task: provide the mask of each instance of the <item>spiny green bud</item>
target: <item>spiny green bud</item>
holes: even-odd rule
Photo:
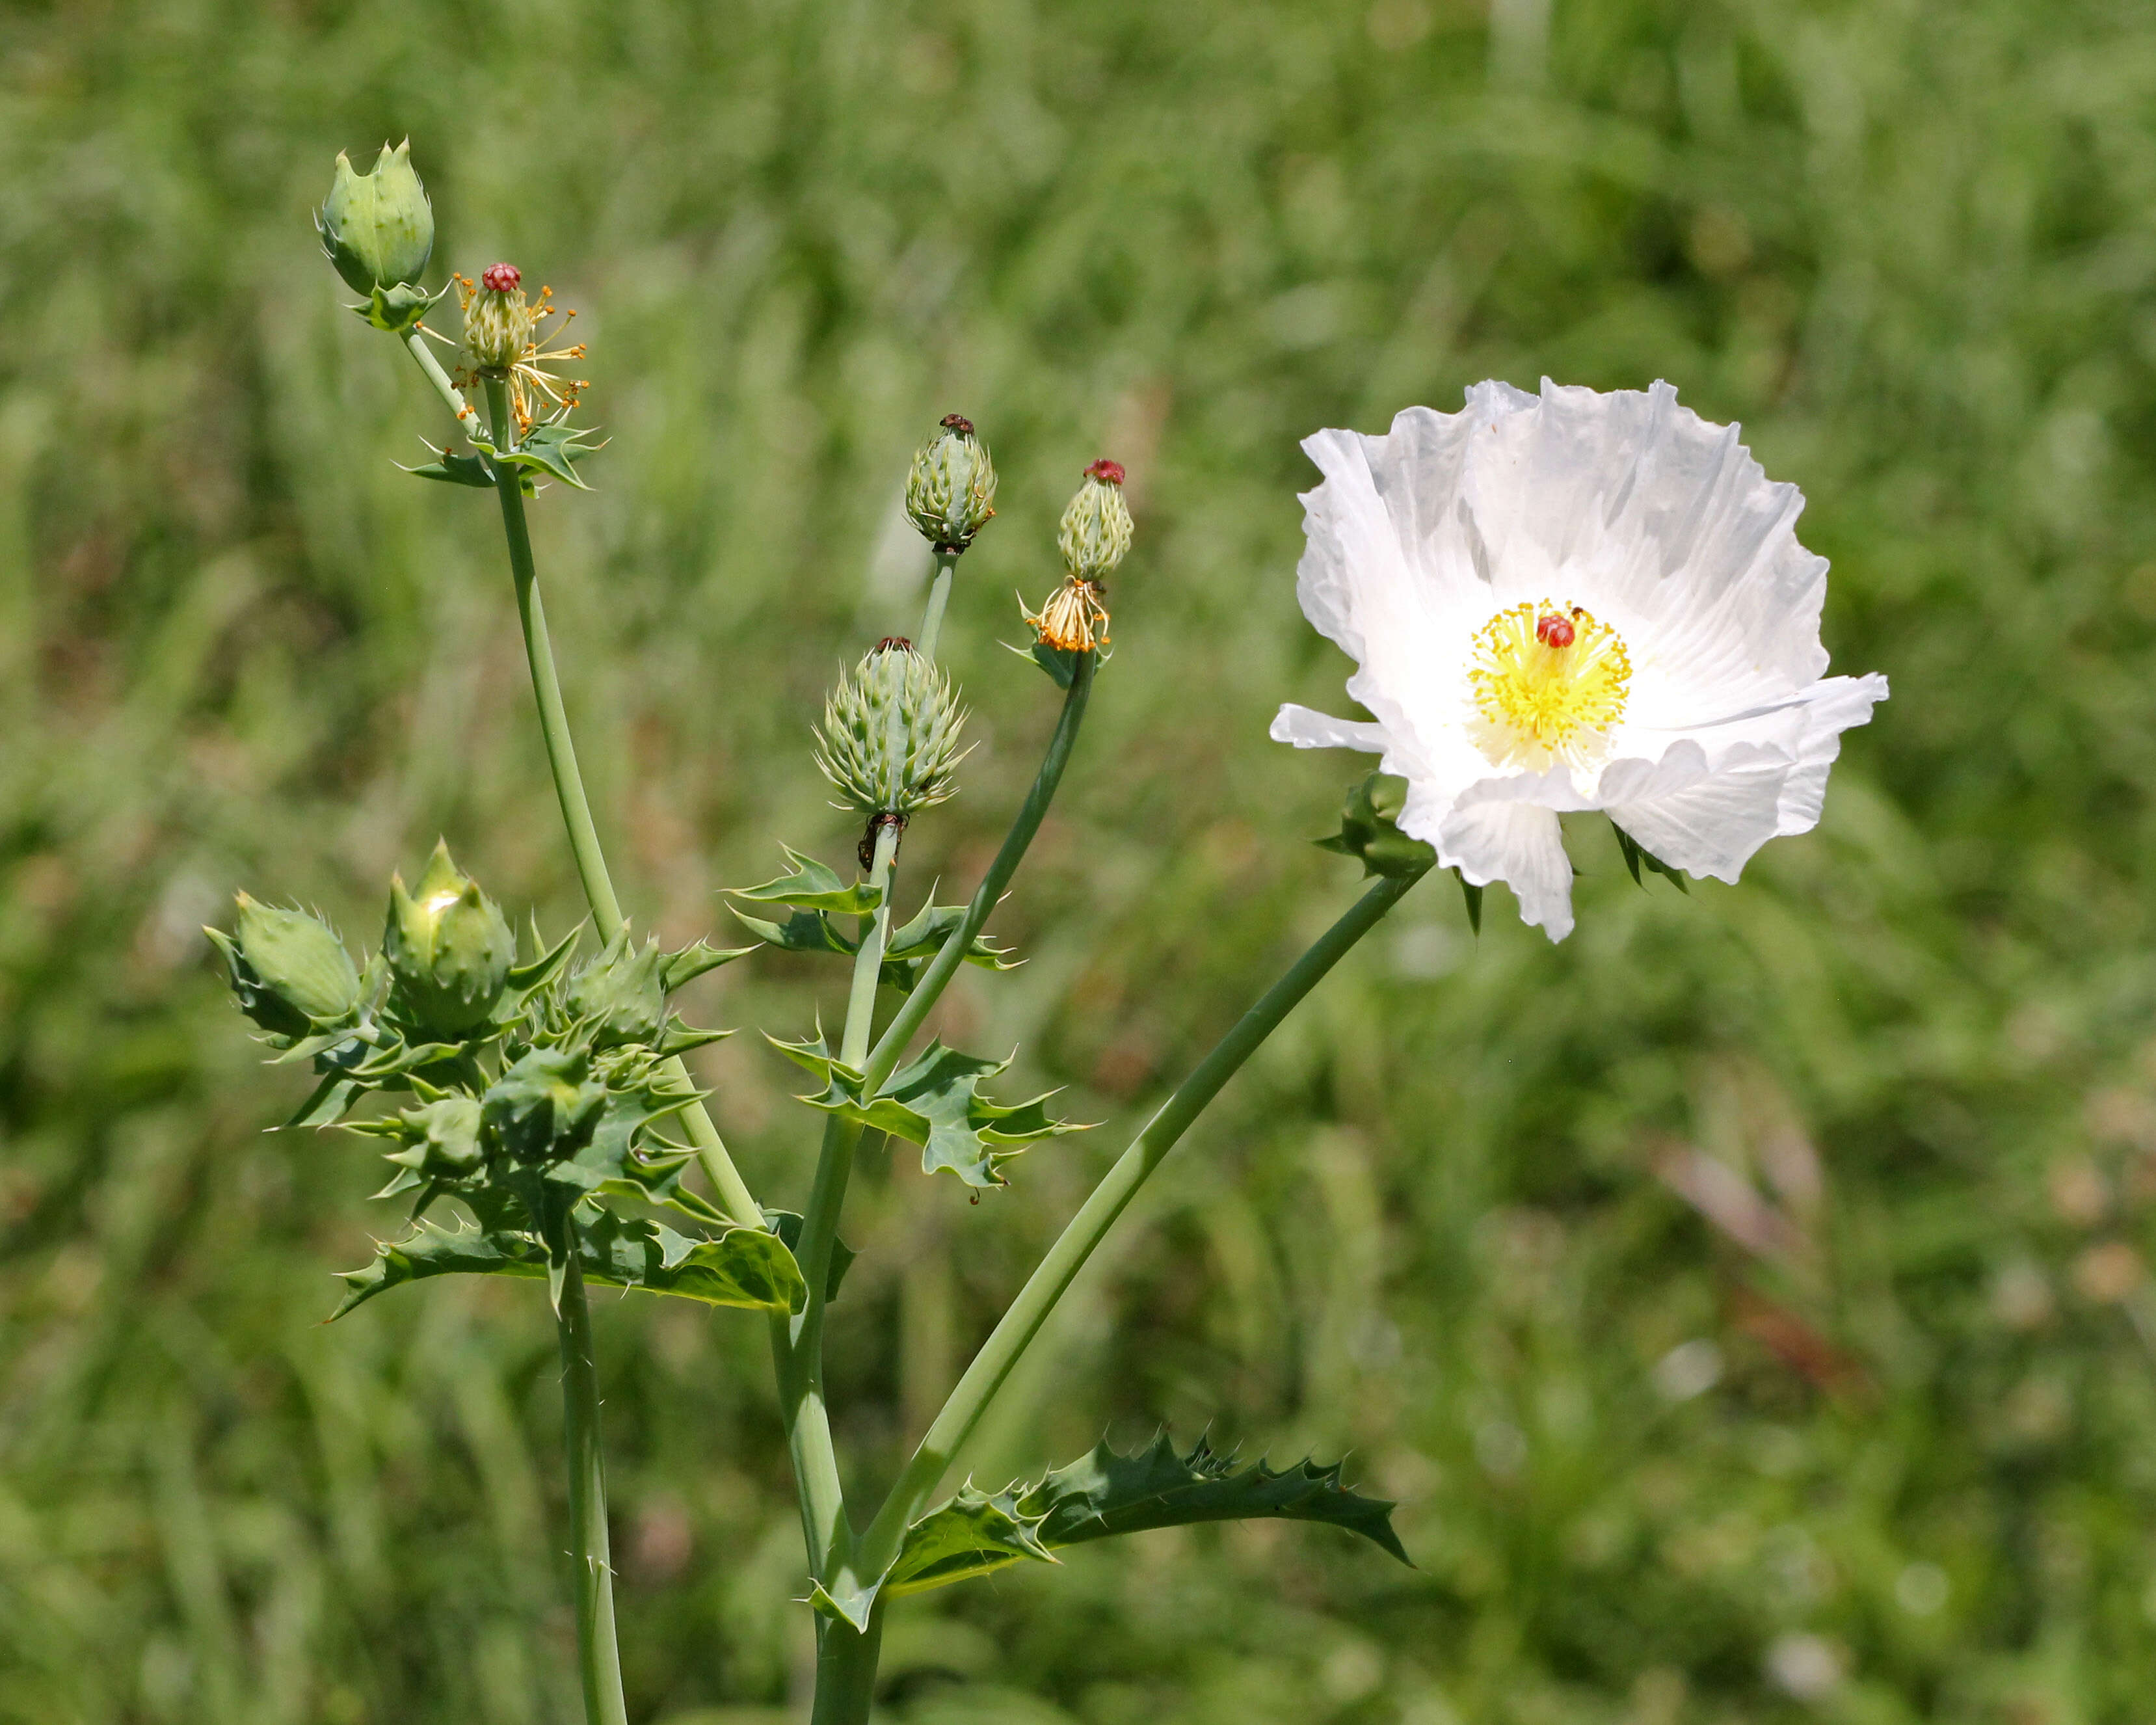
[[[1103,458],[1085,470],[1085,480],[1064,511],[1059,527],[1058,547],[1071,574],[1081,581],[1099,581],[1117,566],[1129,549],[1134,528],[1122,491],[1126,472],[1120,464]]]
[[[362,991],[359,973],[336,935],[321,921],[303,911],[264,906],[243,892],[237,896],[237,927],[231,937],[214,929],[205,931],[226,957],[233,987],[243,1012],[261,1028],[276,1035],[298,1038],[347,1019],[359,1004]]]
[[[417,282],[431,255],[434,229],[430,204],[409,160],[409,139],[393,149],[385,143],[374,169],[364,177],[355,173],[346,154],[338,153],[332,190],[315,218],[326,254],[346,283],[362,295]]]
[[[816,763],[850,806],[865,814],[905,817],[948,798],[955,788],[955,768],[963,755],[957,741],[966,716],[947,677],[901,638],[888,638],[840,679],[829,698],[817,736]]]
[[[625,927],[570,979],[563,1002],[572,1019],[593,1022],[598,1026],[594,1045],[603,1048],[624,1044],[656,1045],[664,1031],[667,1014],[666,963],[654,937],[640,951],[634,947]]]
[[[400,1117],[405,1148],[390,1154],[389,1160],[424,1173],[457,1175],[476,1169],[485,1158],[482,1140],[483,1111],[478,1098],[454,1095],[442,1097],[419,1108],[404,1111]]]
[[[604,1086],[590,1081],[590,1058],[587,1052],[557,1048],[539,1048],[526,1055],[490,1087],[482,1100],[483,1117],[512,1156],[525,1163],[550,1160],[571,1153],[590,1137],[608,1096]]]
[[[956,413],[946,416],[938,431],[917,451],[907,479],[905,508],[911,524],[938,549],[963,552],[995,512],[992,506],[998,480],[988,449],[976,438],[972,423]]]
[[[451,1036],[474,1029],[487,1018],[501,996],[514,959],[514,938],[499,907],[457,869],[444,842],[439,842],[414,891],[408,892],[400,877],[393,877],[383,948],[403,1003],[426,1029]]]

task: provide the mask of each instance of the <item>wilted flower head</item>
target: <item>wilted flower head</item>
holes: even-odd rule
[[[957,742],[966,716],[946,675],[902,639],[888,638],[840,678],[827,701],[823,722],[817,731],[816,763],[850,806],[864,814],[907,817],[953,794],[956,766],[963,757]]]
[[[519,436],[536,423],[559,421],[575,407],[588,381],[566,377],[547,367],[561,361],[583,359],[588,351],[581,342],[564,347],[542,345],[542,326],[555,314],[551,288],[542,286],[536,305],[529,301],[521,285],[521,273],[515,265],[502,261],[486,267],[477,283],[459,275],[455,276],[463,316],[463,352],[466,382],[486,377],[506,381]],[[562,334],[577,312],[563,312]]]
[[[917,451],[908,475],[904,504],[910,521],[938,549],[962,552],[994,513],[993,503],[998,479],[987,448],[977,437],[972,422],[954,413],[943,418],[938,430]]]
[[[1312,623],[1360,663],[1347,691],[1377,717],[1354,722],[1285,705],[1270,729],[1276,741],[1369,750],[1410,786],[1398,824],[1476,886],[1502,880],[1517,895],[1523,918],[1558,940],[1571,930],[1570,865],[1561,841],[1558,812],[1603,809],[1639,848],[1671,867],[1731,881],[1766,840],[1815,825],[1842,731],[1864,721],[1888,691],[1884,676],[1829,677],[1818,630],[1827,565],[1794,537],[1803,498],[1794,485],[1770,483],[1736,437],[1677,404],[1672,387],[1604,394],[1544,382],[1539,398],[1493,381],[1473,388],[1460,413],[1410,408],[1381,437],[1327,429],[1304,443],[1326,481],[1304,497],[1307,547],[1298,569],[1298,598]]]

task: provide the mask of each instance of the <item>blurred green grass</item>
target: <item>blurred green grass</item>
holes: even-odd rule
[[[1117,589],[1117,652],[1063,804],[1000,924],[1034,962],[953,996],[952,1034],[1006,1045],[1103,1129],[1032,1152],[1010,1193],[974,1208],[896,1163],[861,1180],[846,1231],[868,1253],[834,1319],[844,1434],[874,1485],[1122,1132],[1351,888],[1347,865],[1311,850],[1355,764],[1263,740],[1279,699],[1336,706],[1342,664],[1295,613],[1301,436],[1502,377],[1637,388],[1663,375],[1810,497],[1804,536],[1835,562],[1826,634],[1840,669],[1889,671],[1896,697],[1845,751],[1819,834],[1771,847],[1739,889],[1635,890],[1603,830],[1580,827],[1581,932],[1552,951],[1496,896],[1479,943],[1439,882],[1332,981],[1224,1100],[1083,1285],[977,1458],[990,1479],[1151,1428],[1333,1455],[1401,1504],[1413,1574],[1323,1530],[1265,1527],[1150,1536],[906,1606],[891,1629],[886,1699],[908,1725],[967,1722],[2121,1721],[2143,1719],[2156,1683],[2156,1308],[2140,1276],[2156,1198],[2149,788],[2156,780],[2156,23],[2116,3],[1389,0],[1363,3],[368,4],[104,2],[0,14],[0,1721],[568,1721],[552,1340],[530,1288],[434,1286],[324,1330],[332,1282],[390,1228],[363,1146],[262,1136],[292,1087],[258,1066],[195,932],[234,886],[305,896],[371,939],[384,876],[444,831],[498,895],[574,916],[487,509],[397,474],[439,418],[411,369],[345,312],[306,227],[334,152],[410,133],[442,219],[437,269],[513,257],[585,314],[602,489],[536,508],[580,741],[631,903],[672,937],[714,927],[716,886],[767,875],[778,836],[839,856],[851,839],[808,767],[804,726],[839,660],[911,617],[920,562],[891,527],[905,455],[942,411],[978,419],[1004,470],[1004,514],[968,561],[947,639],[983,737],[962,798],[909,840],[911,878],[971,878],[1051,719],[1045,684],[996,645],[1051,578],[1053,513],[1094,454],[1129,464],[1141,544]],[[630,1301],[602,1314],[633,1714],[665,1725],[762,1725],[801,1697],[808,1642],[794,1517],[754,1325]],[[798,1201],[811,1134],[748,1035],[704,1067],[759,1188]],[[706,1014],[797,1031],[834,978],[759,963],[707,984]]]

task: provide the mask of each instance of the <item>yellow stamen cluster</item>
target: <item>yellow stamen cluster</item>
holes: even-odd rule
[[[536,423],[555,423],[565,418],[576,406],[588,381],[566,377],[547,367],[563,361],[582,360],[588,352],[584,344],[547,347],[539,331],[546,320],[557,315],[550,287],[542,285],[536,305],[528,304],[521,288],[506,293],[487,289],[459,274],[453,275],[464,315],[465,341],[457,383],[467,388],[485,376],[506,381],[518,438],[524,437]],[[572,309],[562,313],[561,336],[578,313]]]
[[[1021,609],[1025,622],[1036,629],[1041,643],[1062,650],[1085,652],[1111,644],[1107,629],[1111,619],[1100,583],[1071,575],[1051,595],[1038,614]]]
[[[1474,638],[1468,676],[1476,716],[1469,728],[1477,746],[1496,764],[1543,772],[1557,762],[1578,768],[1595,764],[1625,709],[1632,668],[1623,638],[1581,607],[1545,602],[1515,605],[1495,614]]]

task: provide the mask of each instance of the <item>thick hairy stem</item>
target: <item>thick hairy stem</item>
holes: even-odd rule
[[[944,943],[867,1058],[865,1092],[872,1096],[896,1068],[910,1040],[923,1024],[1016,871],[1055,798],[1085,716],[1094,675],[1095,655],[1079,654],[1064,706],[1034,781],[997,855],[979,885],[962,921]]]
[[[588,1299],[578,1255],[570,1251],[557,1314],[565,1412],[564,1430],[567,1469],[580,1673],[588,1725],[627,1725],[616,1635],[603,1459],[599,1430],[600,1405]]]
[[[600,937],[610,940],[624,922],[582,780],[541,598],[521,485],[521,469],[500,463],[496,484],[531,677],[552,774],[581,884]],[[716,1126],[700,1101],[685,1111],[684,1121],[701,1166],[731,1219],[745,1225],[762,1227],[763,1214],[732,1162]],[[511,434],[505,388],[497,379],[485,383],[492,429],[498,447],[506,447]],[[665,1076],[679,1090],[695,1087],[685,1064],[677,1056],[665,1063]],[[423,365],[439,371],[422,347],[414,349]]]
[[[1077,1273],[1147,1179],[1205,1106],[1300,1001],[1414,884],[1417,877],[1382,879],[1303,954],[1229,1031],[1162,1106],[1082,1205],[1020,1291],[947,1399],[859,1545],[858,1569],[865,1576],[880,1575],[896,1555],[906,1528],[921,1510],[997,1394]]]

